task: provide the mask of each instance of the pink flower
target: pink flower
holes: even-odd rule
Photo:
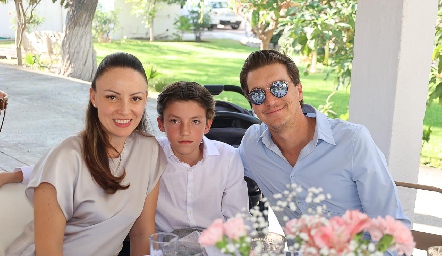
[[[241,217],[235,217],[228,219],[224,224],[224,231],[227,237],[231,238],[232,239],[238,239],[242,236],[244,236],[247,234],[246,231],[243,220]]]
[[[315,242],[317,248],[323,248],[325,247],[330,249],[334,249],[337,253],[341,254],[349,251],[349,244],[352,238],[349,226],[346,225],[347,223],[343,218],[339,217],[334,217],[330,219],[328,224],[323,226],[318,229],[318,231],[313,234],[313,239]]]
[[[384,219],[379,216],[378,218],[374,219],[371,220],[369,225],[366,230],[370,235],[373,241],[379,241],[382,237],[384,234]]]
[[[213,222],[208,228],[203,231],[198,239],[198,242],[203,246],[214,246],[217,242],[222,240],[223,236],[223,220],[221,219],[217,219],[213,221]]]
[[[349,233],[351,237],[352,237],[357,234],[364,230],[369,226],[370,222],[370,218],[366,214],[362,213],[357,210],[348,210],[342,217],[345,222],[346,222],[347,230]]]

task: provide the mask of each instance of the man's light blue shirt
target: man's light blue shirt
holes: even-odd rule
[[[305,104],[302,109],[305,115],[312,118],[316,118],[316,126],[313,139],[302,150],[294,167],[288,162],[272,139],[270,132],[265,124],[254,125],[249,128],[244,136],[239,149],[245,170],[245,175],[255,180],[262,191],[269,201],[270,205],[274,206],[278,200],[272,196],[287,190],[287,184],[299,184],[305,192],[310,187],[322,188],[324,194],[330,194],[332,198],[326,199],[321,203],[326,205],[326,214],[330,217],[343,215],[347,209],[355,209],[365,213],[372,218],[389,215],[401,221],[410,228],[411,222],[403,211],[394,182],[389,172],[384,155],[375,144],[367,129],[363,126],[337,119],[330,119],[310,105]],[[313,206],[305,203],[306,193],[299,193],[296,199],[297,211],[291,211],[287,206],[283,212],[274,212],[282,226],[288,219],[297,218],[302,214],[307,213],[308,208]]]

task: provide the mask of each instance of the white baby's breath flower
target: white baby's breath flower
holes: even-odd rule
[[[273,197],[274,199],[278,199],[282,198],[282,194],[278,193],[276,194],[274,194]]]
[[[320,249],[319,253],[322,255],[329,255],[329,249],[326,247],[324,247]]]
[[[300,234],[299,232],[299,237],[303,240],[307,241],[309,238],[308,234],[303,232],[301,232]]]
[[[277,203],[276,204],[281,207],[284,208],[286,207],[288,203],[285,201],[277,201]]]
[[[297,209],[297,207],[295,203],[294,202],[290,202],[289,205],[290,210],[292,211],[296,211]]]
[[[375,245],[373,245],[375,244],[370,242],[368,245],[368,251],[370,252],[374,252],[376,249]]]
[[[228,243],[230,244],[227,244],[226,248],[227,252],[233,253],[234,251],[235,253],[236,248],[234,244]]]

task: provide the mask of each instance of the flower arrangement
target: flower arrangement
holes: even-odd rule
[[[286,221],[284,232],[289,245],[289,251],[298,252],[304,256],[365,255],[381,255],[388,250],[396,251],[400,254],[411,255],[415,246],[411,232],[403,223],[389,216],[372,219],[367,215],[356,210],[347,210],[343,216],[336,216],[329,219],[323,214],[325,206],[318,206],[319,203],[325,199],[321,189],[312,188],[308,190],[307,196],[305,201],[316,207],[309,207],[309,214],[304,214],[299,218]],[[266,228],[267,224],[259,210],[255,208],[250,210],[251,215],[243,214],[230,219],[225,222],[221,219],[215,220],[207,229],[203,231],[198,241],[203,247],[210,246],[215,246],[224,254],[238,256],[265,255],[278,255],[279,253],[266,252],[262,253],[262,246],[251,247],[251,242],[257,231],[268,232]],[[286,201],[279,201],[273,210],[281,211],[283,207],[288,207],[292,210],[296,210],[294,197],[301,191],[296,185],[292,185],[292,192],[287,191],[274,197],[279,199],[285,196]],[[243,223],[253,223],[249,226]]]
[[[217,219],[205,230],[202,233],[198,240],[199,243],[203,246],[215,246],[220,249],[223,254],[234,255],[253,255],[250,244],[251,240],[247,233],[247,229],[242,217],[238,216],[239,217],[230,218],[225,222],[221,219]]]
[[[370,219],[367,215],[356,210],[349,210],[342,216],[338,216],[328,219],[318,215],[303,215],[298,219],[292,219],[286,223],[284,231],[288,239],[294,240],[293,248],[305,255],[378,255],[382,256],[385,251],[389,250],[396,251],[400,254],[411,255],[415,246],[411,232],[403,223],[389,216]]]

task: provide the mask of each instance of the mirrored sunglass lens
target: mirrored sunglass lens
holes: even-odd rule
[[[270,92],[276,97],[280,98],[284,97],[287,93],[288,89],[288,85],[287,84],[285,81],[277,81],[273,83],[270,88]]]
[[[261,89],[254,89],[249,93],[249,97],[253,104],[258,105],[262,104],[265,100],[265,91]]]

